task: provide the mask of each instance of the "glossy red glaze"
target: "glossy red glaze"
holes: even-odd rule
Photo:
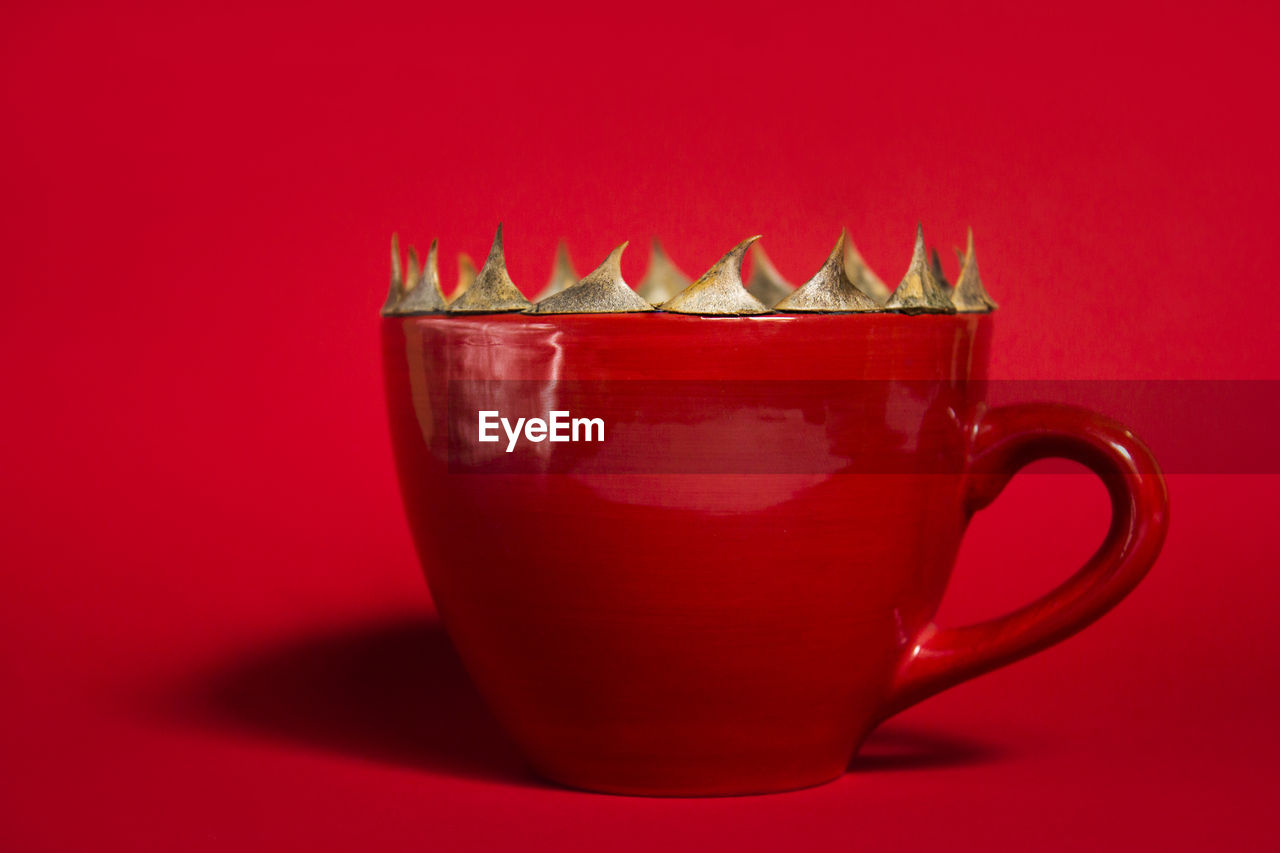
[[[866,735],[885,717],[952,684],[1039,650],[1090,623],[1125,595],[1155,561],[1167,524],[1165,483],[1147,449],[1125,429],[1097,414],[1045,404],[987,411],[972,380],[984,378],[993,317],[868,315],[705,318],[652,314],[385,318],[383,325],[386,383],[392,432],[405,505],[425,573],[443,621],[477,686],[538,773],[570,786],[618,793],[688,795],[760,793],[815,785],[841,775]],[[756,443],[789,422],[791,441],[824,443],[852,460],[895,454],[952,460],[956,473],[786,473],[724,474],[480,473],[482,463],[448,458],[449,417],[475,419],[474,399],[449,407],[450,380],[521,379],[551,401],[567,380],[816,380],[873,379],[854,416],[791,419],[767,398],[720,413],[721,401],[656,398],[645,415],[656,423],[715,419],[721,441]],[[1019,467],[1043,456],[1065,456],[1090,467],[1107,483],[1114,519],[1103,546],[1080,572],[1042,600],[1002,619],[957,630],[932,625],[970,514],[990,502]],[[936,380],[929,400],[916,399],[920,380]]]

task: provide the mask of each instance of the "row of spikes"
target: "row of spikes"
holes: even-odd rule
[[[953,287],[944,277],[936,248],[926,255],[922,226],[918,226],[911,262],[901,282],[893,291],[869,268],[844,230],[818,273],[798,288],[783,279],[753,236],[734,247],[695,282],[681,272],[654,239],[650,266],[636,291],[621,278],[621,255],[629,243],[623,242],[591,273],[580,280],[561,241],[550,281],[535,304],[524,297],[511,280],[505,264],[502,228],[500,224],[485,264],[477,271],[467,255],[459,256],[459,280],[450,300],[443,297],[438,270],[438,241],[433,241],[423,265],[411,246],[405,275],[396,235],[392,236],[390,291],[381,312],[384,316],[439,313],[466,314],[522,312],[534,314],[665,312],[700,315],[757,315],[771,312],[947,314],[988,312],[996,308],[979,276],[970,228],[965,253],[956,250],[961,273]],[[749,248],[753,253],[753,273],[746,283],[741,278],[741,265]]]

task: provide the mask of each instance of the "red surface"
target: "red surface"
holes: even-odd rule
[[[1043,402],[988,408],[984,401],[992,315],[867,315],[706,318],[651,314],[535,318],[509,314],[484,317],[391,317],[382,321],[384,366],[393,444],[408,519],[440,619],[487,704],[540,776],[575,788],[612,793],[679,796],[771,793],[809,787],[841,777],[872,730],[889,716],[958,683],[1046,648],[1087,626],[1116,605],[1148,573],[1167,529],[1167,490],[1151,453],[1122,426],[1087,410]],[[966,525],[1026,464],[1055,456],[1077,461],[1101,477],[1115,514],[1097,554],[1062,587],[997,619],[955,629],[933,625]],[[479,442],[477,412],[488,409],[521,420],[555,410],[602,419],[605,444]],[[779,458],[793,445],[827,452],[805,471],[661,467],[677,445],[695,457],[710,458],[725,446]],[[531,458],[510,475],[512,454]],[[588,377],[599,393],[582,393]]]
[[[925,702],[896,721],[843,780],[811,791],[749,800],[658,801],[577,794],[533,783],[480,707],[434,623],[397,501],[379,379],[376,311],[384,295],[388,231],[420,245],[439,235],[447,282],[456,248],[480,255],[501,217],[514,279],[529,293],[543,284],[560,233],[584,269],[620,240],[662,233],[674,258],[691,274],[754,232],[789,278],[807,277],[846,223],[867,259],[891,282],[905,269],[915,220],[945,249],[974,224],[984,277],[1002,308],[991,364],[996,377],[1278,378],[1272,257],[1277,195],[1274,11],[1263,4],[1129,5],[1081,2],[1055,10],[1009,6],[744,7],[723,20],[688,3],[631,10],[465,7],[129,6],[9,3],[0,14],[4,307],[0,314],[4,409],[0,487],[1,845],[7,849],[420,849],[861,846],[1058,849],[1269,844],[1279,756],[1275,478],[1172,475],[1169,543],[1149,578],[1115,612],[1063,646]],[[1092,477],[1020,476],[967,535],[943,616],[948,625],[998,613],[1046,589],[1087,558],[1106,528],[1105,494]],[[624,273],[639,278],[644,252],[628,253]]]

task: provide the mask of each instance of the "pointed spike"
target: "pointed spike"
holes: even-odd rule
[[[952,288],[952,284],[946,278],[941,265],[939,254],[935,246],[930,249],[930,267],[935,279],[943,288],[949,292]]]
[[[579,277],[570,257],[565,241],[561,240],[558,244],[552,271],[547,284],[537,298],[540,300],[574,285],[579,282]]]
[[[922,225],[918,225],[917,233],[909,268],[885,307],[887,311],[909,314],[936,313],[955,313],[955,309],[946,292],[934,277],[926,254]]]
[[[767,306],[775,305],[796,290],[795,286],[783,278],[766,253],[761,244],[757,243],[752,245],[750,250],[753,261],[752,273],[747,282],[747,290],[763,304]]]
[[[673,297],[691,284],[692,280],[673,263],[665,251],[657,237],[652,240],[649,266],[636,291],[652,305],[660,305]]]
[[[786,312],[864,313],[883,310],[872,299],[857,288],[849,278],[845,264],[848,240],[847,231],[843,229],[834,247],[818,272],[807,283],[775,305],[775,310]]]
[[[410,265],[411,277],[416,280],[413,286],[406,286],[405,293],[396,309],[396,314],[419,314],[440,313],[446,310],[447,304],[441,289],[438,266],[438,240],[433,240],[420,276],[416,272],[417,257],[415,251],[410,249]]]
[[[418,286],[420,274],[418,254],[415,247],[411,246],[408,249],[408,260],[407,271],[404,284],[404,289],[406,293],[411,291]]]
[[[627,284],[622,276],[620,259],[628,243],[624,242],[612,251],[608,257],[592,272],[575,284],[538,302],[528,313],[540,314],[627,313],[653,311],[653,307]]]
[[[952,297],[956,310],[962,313],[977,313],[994,311],[998,306],[988,294],[980,278],[974,248],[972,228],[968,230],[967,247]]]
[[[595,272],[605,270],[614,278],[618,281],[622,281],[621,262],[622,254],[629,245],[629,241],[624,241],[612,250],[607,258]]]
[[[380,316],[389,316],[393,314],[404,293],[404,286],[399,247],[397,234],[393,232],[391,236],[391,265],[390,284],[387,296],[380,310]]]
[[[505,262],[502,225],[499,224],[487,259],[471,286],[449,306],[450,313],[500,313],[525,310],[531,305],[511,281]]]
[[[879,306],[885,306],[891,295],[891,291],[879,276],[869,267],[852,241],[847,240],[847,251],[844,261],[845,272],[850,281],[863,293]]]
[[[471,287],[475,280],[478,272],[473,260],[468,254],[459,252],[458,257],[458,275],[456,285],[449,299],[450,303],[455,301]]]
[[[769,309],[746,291],[741,276],[741,266],[746,252],[750,245],[760,238],[756,235],[740,243],[727,253],[705,273],[684,290],[659,307],[665,312],[705,315],[750,315],[768,313]]]

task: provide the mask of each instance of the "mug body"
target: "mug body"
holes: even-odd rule
[[[475,684],[536,771],[567,786],[622,794],[689,795],[763,793],[814,785],[841,776],[863,739],[885,715],[889,686],[912,643],[939,607],[967,519],[962,495],[969,423],[979,408],[992,324],[991,315],[841,315],[704,318],[665,314],[548,316],[394,317],[382,320],[387,399],[400,483],[417,550],[444,625]],[[479,443],[479,412],[525,417],[559,410],[603,420],[604,440],[591,446],[523,440]]]

